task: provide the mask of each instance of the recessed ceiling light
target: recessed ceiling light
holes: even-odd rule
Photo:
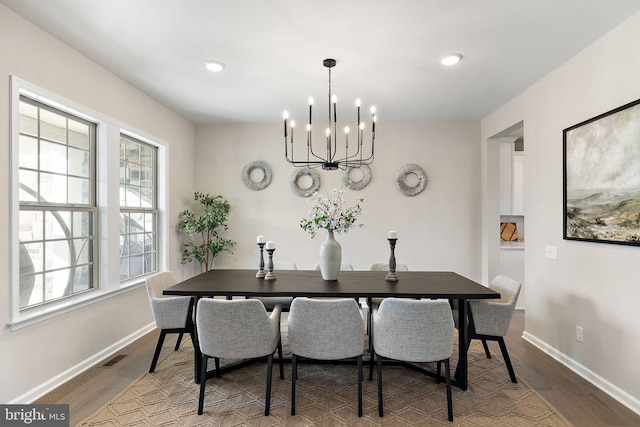
[[[456,64],[462,59],[462,55],[458,53],[452,53],[454,54],[449,54],[444,57],[440,60],[443,65],[452,65]]]
[[[217,61],[207,61],[206,60],[205,65],[207,69],[214,72],[218,72],[222,71],[225,67],[226,66],[222,63]]]

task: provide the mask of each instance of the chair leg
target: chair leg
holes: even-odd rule
[[[452,398],[450,368],[450,363],[449,359],[445,359],[445,368],[446,384],[447,402],[448,416],[448,420],[452,422],[453,420]]]
[[[487,359],[491,359],[491,356],[486,339],[481,339],[483,346]]]
[[[363,376],[362,361],[362,357],[361,355],[357,357],[358,380],[358,417],[362,417],[363,410],[362,407],[362,384]]]
[[[372,352],[370,353],[369,368],[369,381],[372,381],[373,371],[374,360],[375,354],[376,353]]]
[[[436,383],[440,384],[441,372],[441,365],[442,361],[438,361],[437,364],[436,381]]]
[[[201,415],[203,413],[204,399],[206,381],[207,367],[207,362],[208,356],[203,354],[202,357],[200,376],[200,390],[198,408],[198,415]]]
[[[280,378],[280,379],[284,379],[283,357],[282,343],[280,339],[277,347],[278,351],[279,362]]]
[[[167,333],[165,330],[161,330],[154,355],[152,361],[149,371],[149,373],[155,372],[154,371],[157,363],[163,344],[165,337]]]
[[[273,354],[269,354],[267,359],[268,363],[267,364],[267,374],[266,391],[265,406],[265,410],[264,415],[268,417],[270,410],[271,395],[272,377]]]
[[[297,358],[295,354],[292,354],[291,363],[292,363],[292,367],[291,390],[291,416],[295,415],[295,409],[296,401],[295,403],[296,389],[297,367]]]
[[[500,346],[503,357],[509,373],[511,380],[513,383],[517,383],[517,380],[511,362],[503,337],[498,337],[498,342]]]
[[[221,374],[220,373],[220,359],[216,357],[215,359],[214,357],[215,366],[215,370],[216,378],[220,378]]]
[[[382,361],[381,357],[377,354],[377,375],[378,397],[378,401],[379,417],[383,417],[383,403],[382,380]]]
[[[177,351],[179,348],[183,337],[183,333],[181,332],[179,335],[174,348],[174,351]]]
[[[369,358],[370,356],[369,365],[369,381],[372,381],[373,371],[374,357],[375,353],[373,347],[373,323],[374,322],[370,321],[369,332]]]

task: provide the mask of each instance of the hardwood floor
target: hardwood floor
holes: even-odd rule
[[[524,311],[517,310],[506,338],[507,345],[517,376],[523,379],[571,422],[577,427],[636,426],[640,425],[640,417],[586,381],[521,338],[524,327]],[[118,355],[109,358],[33,403],[68,403],[70,407],[70,425],[74,426],[110,400],[142,374],[148,371],[159,333],[155,331],[141,338],[118,353],[126,356],[111,366],[102,366]],[[173,349],[176,337],[170,335],[165,342],[161,358]],[[500,352],[496,343],[489,343],[492,353],[499,357]]]

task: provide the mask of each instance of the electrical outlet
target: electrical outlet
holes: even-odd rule
[[[576,325],[576,339],[578,342],[583,343],[584,335],[583,327]]]
[[[557,246],[547,245],[545,247],[545,257],[549,259],[557,259]]]

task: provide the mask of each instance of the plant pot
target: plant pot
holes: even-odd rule
[[[332,230],[328,230],[327,236],[320,246],[320,269],[323,280],[333,281],[337,280],[340,272],[341,264],[341,257],[342,253],[340,244],[334,237],[334,233]]]

